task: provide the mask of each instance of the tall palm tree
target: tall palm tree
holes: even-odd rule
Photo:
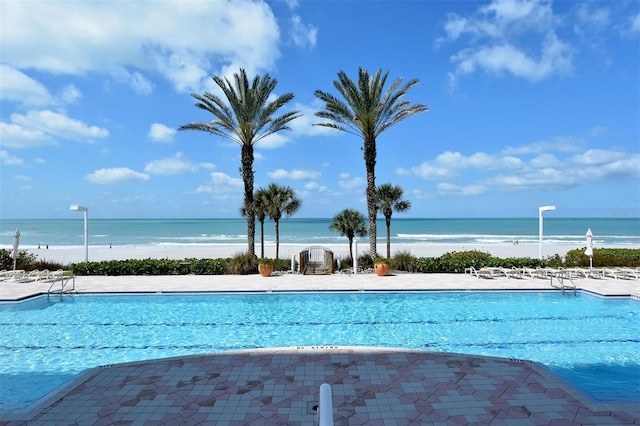
[[[272,182],[266,189],[264,195],[265,209],[268,216],[274,221],[276,236],[276,254],[275,258],[279,259],[279,221],[283,214],[289,216],[298,211],[302,204],[302,201],[295,195],[295,191],[290,187],[286,186],[282,186]]]
[[[196,130],[227,138],[241,146],[241,173],[244,184],[244,206],[247,222],[248,252],[255,255],[255,213],[253,201],[254,175],[253,165],[254,159],[254,145],[263,138],[282,130],[290,130],[288,123],[301,115],[297,110],[273,117],[279,109],[293,99],[293,93],[287,93],[269,101],[269,99],[278,82],[268,74],[256,75],[250,85],[244,68],[233,75],[233,83],[226,78],[212,76],[213,80],[222,91],[226,100],[210,92],[190,95],[197,101],[195,106],[212,114],[214,119],[208,122],[194,122],[181,126],[178,130]]]
[[[338,79],[332,83],[344,100],[339,99],[329,93],[318,90],[314,92],[315,96],[325,102],[325,110],[316,112],[315,115],[328,121],[316,124],[360,136],[364,142],[363,147],[367,182],[366,193],[369,224],[370,253],[373,258],[377,254],[376,227],[376,215],[377,217],[375,174],[376,156],[376,140],[379,135],[388,128],[413,115],[429,109],[423,104],[413,104],[404,98],[409,89],[418,84],[418,79],[412,79],[402,86],[403,78],[398,78],[385,90],[385,86],[389,71],[383,74],[379,68],[372,77],[366,69],[360,67],[357,84],[349,78],[344,71],[338,71]]]
[[[391,241],[390,233],[391,219],[393,211],[400,212],[407,211],[411,206],[410,200],[402,200],[404,193],[403,189],[399,186],[395,186],[389,183],[385,183],[378,187],[376,193],[378,211],[382,212],[386,221],[387,253],[386,257],[391,258],[390,240]]]
[[[347,237],[349,242],[349,253],[351,257],[353,253],[353,240],[355,236],[362,237],[367,236],[367,229],[364,215],[355,209],[345,209],[333,217],[331,225],[329,226],[330,230],[340,233],[340,235]]]

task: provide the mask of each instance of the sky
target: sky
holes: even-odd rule
[[[356,81],[359,67],[390,73],[387,81],[419,79],[405,99],[428,106],[429,111],[412,116],[382,133],[377,140],[376,184],[400,185],[412,207],[395,218],[537,217],[539,206],[556,205],[555,217],[640,217],[640,1],[574,1],[512,0],[472,1],[281,0],[268,2],[239,0],[74,1],[70,0],[26,1],[0,0],[0,219],[78,218],[69,205],[86,205],[92,218],[236,218],[243,201],[243,185],[240,173],[240,146],[223,138],[200,132],[176,130],[183,124],[213,119],[195,106],[192,93],[218,92],[211,75],[229,78],[242,67],[251,77],[267,73],[278,81],[273,95],[292,93],[296,96],[280,112],[299,111],[302,115],[290,124],[291,129],[266,138],[255,146],[255,189],[274,183],[292,187],[303,203],[295,218],[328,218],[349,207],[366,214],[365,171],[361,137],[313,125],[323,105],[313,94],[317,89],[338,95],[333,85],[341,69]]]

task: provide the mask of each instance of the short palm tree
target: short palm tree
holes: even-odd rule
[[[386,257],[391,258],[391,240],[390,233],[391,219],[393,211],[400,212],[407,211],[411,206],[410,200],[402,200],[404,193],[403,189],[399,186],[395,186],[389,183],[381,184],[377,189],[376,194],[378,210],[384,215],[386,221],[387,253]]]
[[[347,236],[349,243],[349,252],[350,256],[353,256],[353,241],[355,236],[364,237],[367,235],[367,229],[364,215],[355,209],[345,209],[333,217],[331,225],[329,226],[330,230],[340,233],[341,236]]]
[[[254,194],[254,210],[257,220],[260,224],[261,257],[264,258],[264,222],[266,218],[267,214],[266,207],[266,198],[265,200],[266,191],[260,187]],[[240,214],[243,216],[246,216],[246,210],[243,206],[240,210]]]
[[[294,98],[293,93],[287,93],[270,100],[271,95],[278,82],[268,74],[255,76],[251,85],[243,68],[239,73],[234,74],[233,83],[227,79],[216,76],[212,77],[217,86],[221,89],[226,100],[210,92],[190,95],[197,101],[195,106],[212,114],[214,119],[208,122],[193,122],[179,127],[179,130],[195,130],[205,132],[231,140],[241,146],[241,173],[244,184],[244,206],[247,222],[248,252],[255,255],[255,213],[253,200],[254,174],[253,166],[254,158],[254,145],[266,137],[282,130],[290,130],[288,123],[301,115],[298,111],[293,111],[274,117],[278,110]]]
[[[338,79],[332,84],[344,100],[339,99],[329,93],[318,90],[314,93],[316,97],[325,102],[325,110],[317,112],[315,115],[328,121],[316,125],[332,128],[362,137],[367,181],[366,191],[369,225],[370,253],[373,258],[377,256],[376,225],[377,208],[375,200],[376,188],[375,182],[376,148],[376,140],[379,135],[388,128],[413,115],[429,109],[423,104],[412,104],[404,98],[409,89],[418,84],[418,79],[412,79],[403,85],[403,78],[398,78],[389,87],[384,89],[389,72],[383,73],[379,68],[374,75],[370,75],[368,71],[360,67],[357,83],[351,80],[344,71],[338,72]]]
[[[279,259],[279,222],[283,214],[289,216],[298,211],[302,204],[302,201],[295,195],[295,191],[290,187],[286,186],[282,186],[272,182],[265,190],[263,198],[265,210],[268,216],[274,221],[276,236],[276,254],[275,258]]]

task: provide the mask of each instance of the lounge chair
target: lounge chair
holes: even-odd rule
[[[631,279],[640,279],[640,267],[637,267],[634,269],[627,267],[621,267],[620,270],[623,274]]]
[[[40,277],[40,272],[38,269],[34,269],[34,270],[28,272],[24,278],[24,281],[27,282],[35,281],[39,281]]]
[[[571,278],[587,278],[591,275],[591,271],[590,270],[578,267],[573,267],[575,268],[566,268],[565,271],[566,271],[570,274]]]
[[[64,273],[63,269],[58,269],[58,270],[50,272],[49,272],[48,276],[47,281],[54,281],[63,277]]]
[[[25,271],[23,270],[12,270],[7,272],[8,276],[8,281],[15,282],[24,282],[26,279],[27,275]]]
[[[548,267],[543,268],[539,267],[538,267],[536,271],[536,278],[548,279],[552,277],[557,275],[559,271],[560,270]]]
[[[521,271],[514,267],[510,268],[512,269],[500,267],[499,269],[501,273],[507,277],[508,279],[511,278],[517,278],[522,279],[523,277]]]
[[[627,273],[620,268],[615,268],[613,269],[605,267],[599,268],[603,277],[610,277],[616,279],[628,279],[632,278],[631,276],[627,275]]]
[[[638,279],[638,273],[634,270],[630,268],[626,267],[617,267],[614,269],[615,275],[616,273],[617,278],[628,279]]]
[[[477,270],[473,267],[471,267],[466,269],[465,272],[469,271],[469,273],[477,278],[484,278],[493,279],[493,275],[491,269],[489,268],[483,267],[478,270]]]

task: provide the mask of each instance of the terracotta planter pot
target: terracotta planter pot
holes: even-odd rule
[[[269,264],[259,264],[258,267],[258,269],[260,273],[263,277],[267,277],[270,276],[273,271],[273,265]]]
[[[374,265],[374,269],[377,275],[379,276],[383,276],[388,274],[390,270],[389,264],[387,263],[378,263]]]

